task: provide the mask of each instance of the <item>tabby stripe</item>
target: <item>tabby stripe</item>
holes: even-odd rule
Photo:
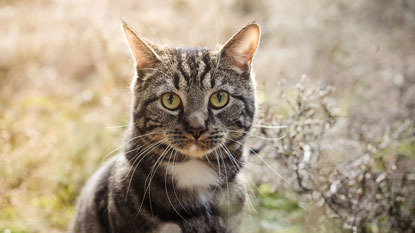
[[[211,76],[210,80],[210,84],[211,88],[215,86],[216,80],[215,82],[216,76],[216,72]]]
[[[246,134],[247,133],[243,133],[242,135],[235,138],[231,138],[233,139],[228,141],[231,142],[237,141],[243,144],[241,141],[241,140],[245,138]],[[239,145],[241,146],[240,143]]]
[[[203,59],[204,64],[204,66],[205,64],[204,69],[201,75],[200,76],[200,86],[203,87],[204,87],[203,84],[203,80],[206,78],[207,74],[211,69],[211,67],[209,61],[209,53],[205,53],[205,54],[202,59]]]
[[[234,78],[237,78],[242,76],[244,78],[250,77],[249,76],[249,73],[245,73],[247,72],[242,73],[238,72],[231,68],[222,68],[223,71],[228,75]],[[244,75],[246,74],[244,73],[248,74],[248,75]]]
[[[249,110],[249,105],[245,97],[243,96],[239,96],[233,95],[231,96],[243,102],[244,104],[244,110],[248,115],[249,116],[252,118],[254,116],[254,112],[250,109]]]
[[[112,163],[109,168],[106,169],[104,174],[101,174],[101,176],[99,182],[99,187],[102,187],[95,193],[94,198],[94,203],[97,203],[96,209],[95,211],[98,215],[98,217],[103,225],[104,229],[109,229],[108,208],[107,210],[108,200],[108,181],[110,177],[115,163]]]
[[[137,70],[137,79],[142,80],[145,75],[144,71],[137,67],[136,72]]]
[[[145,210],[146,212],[150,213],[151,210],[149,198],[149,194],[148,191],[144,197],[144,194],[147,187],[147,184],[144,185],[143,182],[145,181],[149,174],[150,170],[152,167],[151,165],[145,166],[144,167],[143,161],[139,164],[135,166],[140,166],[141,169],[136,169],[136,172],[132,175],[135,177],[131,180],[134,182],[134,189],[130,189],[137,195],[135,196],[139,198],[139,204],[129,205],[125,205],[124,203],[125,208],[129,208],[131,212],[132,211],[137,211],[136,206],[142,203],[143,203],[143,205],[141,211]],[[132,195],[132,191],[131,194],[129,195]]]
[[[188,64],[189,64],[190,72],[191,81],[196,80],[196,79],[198,76],[199,72],[199,68],[200,64],[197,63],[196,60],[195,56],[189,56],[187,60]]]
[[[140,83],[141,89],[147,89],[149,85],[151,82],[148,81],[151,80],[153,76],[154,76],[158,73],[160,73],[160,71],[156,70],[154,70],[154,71],[150,73],[151,72],[147,71],[143,72],[143,75],[139,80],[142,82]],[[147,79],[144,79],[147,74],[149,76],[147,77],[145,78]],[[163,73],[160,74],[164,75]],[[151,74],[148,74],[149,73]]]
[[[179,84],[180,78],[178,74],[176,72],[173,77],[174,78],[173,83],[174,81],[174,85],[177,90],[180,90]]]
[[[156,124],[152,125],[149,125],[145,127],[145,131],[147,132],[152,131],[157,128],[163,128],[162,125],[163,124]]]
[[[177,55],[176,53],[176,58],[178,62],[178,66],[181,73],[185,80],[187,86],[188,84],[189,86],[189,79],[190,79],[185,71],[184,72],[183,66],[183,62],[181,58],[181,54],[179,52]]]
[[[244,122],[239,120],[235,122],[234,125],[239,126],[237,127],[241,128],[245,130],[247,130],[251,127],[244,125],[246,124],[242,123]]]
[[[145,100],[141,106],[141,108],[136,111],[135,116],[136,119],[141,117],[144,113],[146,109],[146,108],[149,104],[158,100],[160,99],[155,97],[150,99]]]
[[[241,143],[243,143],[239,141],[245,136],[238,138],[237,138],[230,140],[229,139],[226,143],[225,141],[225,146],[228,147],[230,147],[236,145],[239,147],[241,147],[241,145],[239,143]],[[240,142],[238,143],[236,141]]]
[[[207,119],[211,119],[210,120],[213,125],[215,123],[214,119],[215,121],[215,116],[211,108],[208,108],[208,112],[209,118]]]
[[[184,119],[184,109],[182,106],[180,109],[179,107],[178,119]]]
[[[152,118],[146,117],[144,119],[145,126],[145,130],[148,131],[158,126],[162,126],[161,122]]]

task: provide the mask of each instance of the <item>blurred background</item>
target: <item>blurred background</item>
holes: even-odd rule
[[[212,1],[180,0],[167,1],[51,0],[0,0],[0,232],[64,232],[73,216],[77,195],[89,176],[103,163],[105,156],[120,145],[125,125],[128,121],[130,99],[129,86],[134,68],[120,28],[120,17],[141,34],[156,43],[178,46],[217,48],[241,27],[254,20],[262,26],[261,43],[254,62],[260,106],[257,124],[287,127],[280,129],[256,127],[251,134],[252,156],[246,170],[247,190],[250,195],[242,228],[242,232],[415,232],[415,196],[415,46],[415,1],[411,0],[289,0],[234,0]]]

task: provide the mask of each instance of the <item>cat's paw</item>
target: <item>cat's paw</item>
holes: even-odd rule
[[[182,231],[180,227],[176,224],[172,223],[164,223],[158,228],[156,232],[159,233],[182,233]]]

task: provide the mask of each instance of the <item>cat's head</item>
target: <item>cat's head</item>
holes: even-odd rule
[[[218,51],[212,51],[201,48],[162,48],[145,39],[133,31],[130,27],[123,23],[123,29],[132,54],[135,60],[136,74],[131,88],[133,93],[133,109],[132,122],[134,130],[149,142],[157,142],[172,146],[176,150],[190,157],[201,157],[211,152],[215,149],[223,150],[222,144],[230,141],[240,142],[244,137],[251,127],[255,111],[255,83],[251,70],[253,58],[259,44],[260,29],[257,24],[248,24],[237,33]]]

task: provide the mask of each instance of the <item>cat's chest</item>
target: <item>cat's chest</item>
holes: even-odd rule
[[[187,161],[168,165],[168,169],[170,173],[175,181],[177,187],[181,189],[185,189],[193,191],[200,199],[201,202],[206,201],[211,198],[211,193],[210,189],[212,186],[216,186],[220,184],[220,179],[216,171],[211,168],[205,163],[199,160],[193,159]]]

